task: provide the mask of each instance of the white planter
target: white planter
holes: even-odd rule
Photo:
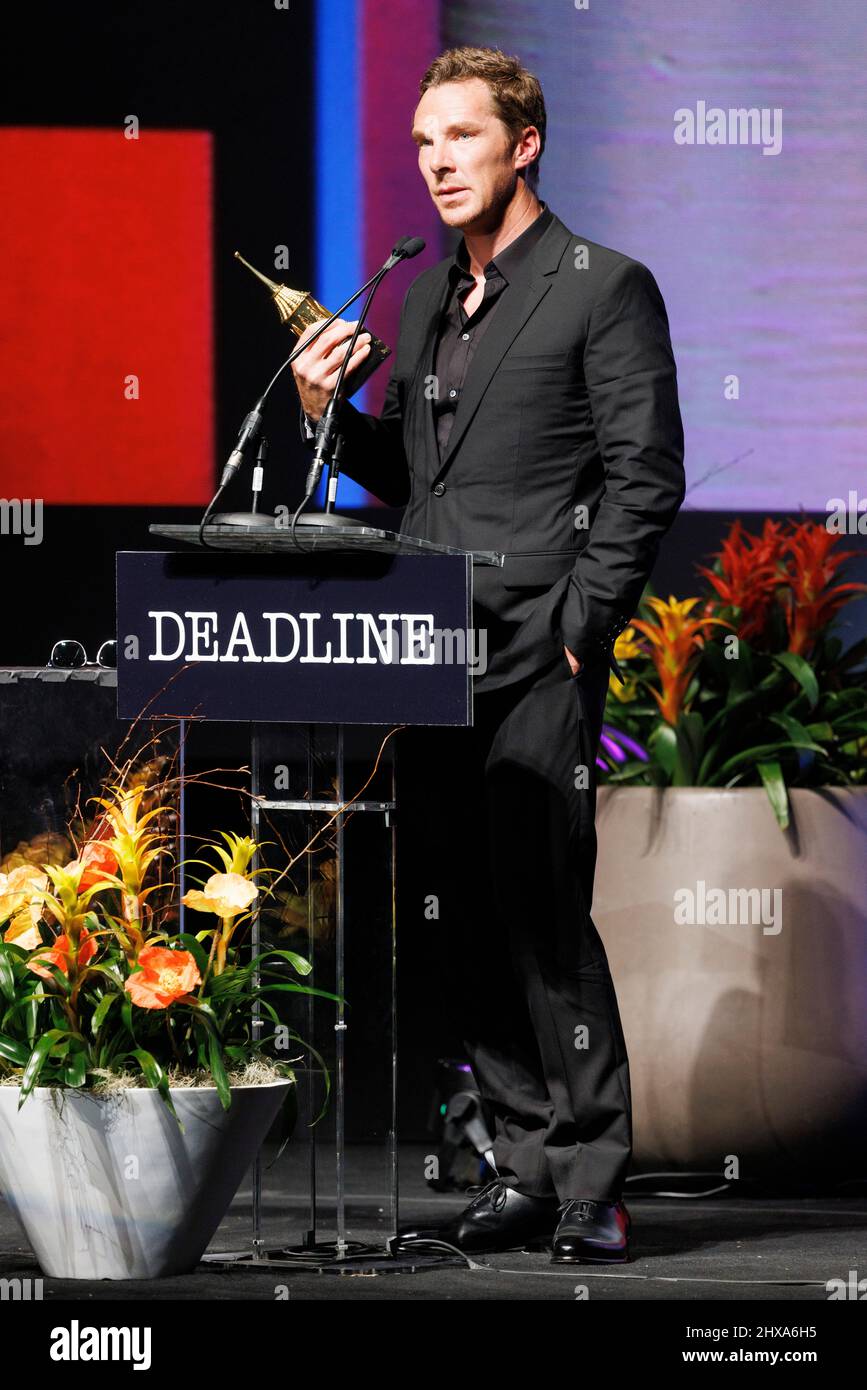
[[[740,1159],[740,1176],[808,1177],[822,1172],[855,1177],[867,1162],[867,873],[867,790],[799,789],[791,792],[792,827],[781,832],[762,788],[728,789],[599,787],[597,817],[598,855],[592,914],[608,954],[627,1045],[634,1112],[635,1171],[683,1168],[721,1171],[730,1154]],[[701,881],[707,889],[780,889],[780,931],[745,921],[677,923],[674,894]]]
[[[59,1088],[37,1088],[18,1112],[18,1087],[0,1087],[0,1190],[19,1221],[46,1276],[76,1279],[145,1279],[192,1271],[211,1240],[245,1173],[294,1083],[285,1079],[271,1084],[232,1088],[232,1107],[224,1112],[214,1088],[176,1088],[170,1094],[184,1128],[183,1134],[155,1090],[130,1087],[109,1099]]]

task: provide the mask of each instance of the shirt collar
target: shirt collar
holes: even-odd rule
[[[529,227],[485,265],[485,277],[489,279],[498,273],[508,283],[511,275],[512,279],[520,263],[530,254],[553,221],[553,214],[546,204],[542,202],[542,211]],[[462,237],[449,270],[449,277],[453,284],[460,280],[473,278],[469,268],[469,257],[465,241]]]

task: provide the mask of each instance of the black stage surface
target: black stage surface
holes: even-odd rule
[[[633,1222],[631,1263],[611,1268],[596,1265],[554,1266],[543,1251],[486,1255],[442,1265],[401,1263],[379,1273],[346,1261],[341,1269],[301,1270],[283,1262],[227,1266],[213,1261],[215,1255],[241,1251],[250,1239],[250,1182],[248,1177],[210,1247],[208,1258],[190,1275],[156,1281],[77,1281],[45,1279],[42,1293],[45,1301],[121,1301],[274,1300],[283,1284],[290,1300],[574,1301],[579,1297],[616,1302],[708,1302],[827,1303],[827,1281],[867,1273],[867,1181],[817,1190],[812,1195],[746,1191],[741,1183],[705,1197],[626,1195]],[[348,1155],[347,1216],[350,1240],[382,1247],[389,1233],[387,1194],[378,1151],[357,1148]],[[307,1191],[289,1164],[276,1182],[273,1172],[265,1172],[263,1222],[268,1250],[299,1244],[307,1223]],[[467,1204],[466,1194],[432,1192],[422,1177],[426,1145],[400,1145],[400,1223],[436,1224]],[[0,1277],[39,1277],[38,1267],[9,1209],[0,1200]],[[327,1156],[319,1153],[321,1221],[331,1218]],[[652,1184],[642,1177],[640,1186],[673,1193],[687,1185],[672,1178]],[[316,1232],[319,1242],[332,1241],[335,1231],[322,1224]]]

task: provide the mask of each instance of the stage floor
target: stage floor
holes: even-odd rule
[[[270,1262],[229,1266],[213,1262],[214,1256],[244,1250],[250,1239],[250,1182],[246,1181],[212,1243],[206,1260],[192,1275],[149,1282],[43,1280],[45,1300],[274,1300],[276,1286],[285,1285],[292,1300],[575,1300],[582,1284],[591,1298],[615,1301],[828,1301],[827,1280],[849,1278],[849,1271],[863,1269],[867,1238],[867,1201],[863,1184],[852,1187],[856,1195],[771,1196],[747,1197],[733,1191],[701,1199],[626,1195],[633,1222],[631,1263],[609,1269],[595,1265],[553,1266],[543,1251],[474,1256],[469,1267],[455,1263],[368,1273],[348,1262],[340,1273],[333,1265],[320,1272]],[[365,1183],[366,1153],[354,1150],[347,1192],[349,1239],[383,1249],[390,1229],[379,1155],[373,1154],[371,1182]],[[400,1146],[400,1223],[438,1224],[467,1203],[466,1195],[434,1193],[423,1180],[426,1145]],[[263,1212],[264,1232],[269,1250],[299,1244],[307,1223],[307,1197],[296,1175],[281,1189],[271,1169],[265,1177]],[[39,1276],[37,1264],[7,1206],[0,1200],[0,1278]],[[320,1154],[320,1224],[317,1241],[333,1241],[335,1232],[325,1224],[334,1210],[327,1196],[330,1163]]]

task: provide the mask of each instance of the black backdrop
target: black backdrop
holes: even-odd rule
[[[193,4],[186,0],[149,0],[144,4],[48,4],[18,9],[13,25],[5,18],[6,73],[0,92],[0,125],[122,128],[125,115],[136,113],[143,129],[206,129],[214,135],[214,260],[216,437],[218,460],[227,457],[243,417],[295,340],[280,323],[266,293],[232,257],[236,248],[268,272],[277,243],[289,246],[288,283],[313,287],[313,6],[305,2],[277,15],[269,4]],[[15,596],[2,627],[1,664],[42,664],[57,637],[77,637],[90,649],[114,631],[114,551],[149,546],[148,522],[194,520],[194,508],[45,507],[43,545],[14,544]],[[271,505],[301,496],[305,468],[289,381],[269,420]],[[247,506],[242,477],[226,496],[227,506]],[[46,240],[46,275],[52,274],[49,235]]]

